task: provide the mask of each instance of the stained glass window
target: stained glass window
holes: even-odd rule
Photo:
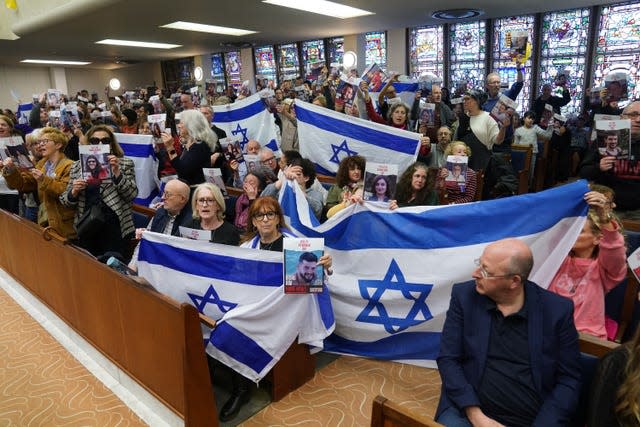
[[[590,9],[584,8],[565,11],[547,13],[543,15],[541,42],[541,50],[538,85],[534,99],[541,93],[541,87],[545,84],[550,84],[555,87],[556,76],[564,71],[567,78],[567,86],[570,92],[572,100],[569,104],[561,109],[562,114],[579,114],[585,88],[585,72],[590,15]],[[561,94],[561,89],[556,91]]]
[[[278,82],[276,74],[276,64],[274,50],[273,46],[264,46],[255,48],[254,51],[256,78],[272,80],[277,84]]]
[[[485,21],[473,21],[475,22],[452,24],[450,27],[450,61],[449,80],[452,97],[457,96],[457,94],[467,88],[484,88],[486,45],[486,34]]]
[[[624,5],[606,6],[602,8],[596,48],[596,56],[594,66],[594,86],[602,86],[607,75],[612,72],[624,72],[627,76],[629,99],[640,99],[640,3],[635,3]]]
[[[330,67],[337,67],[341,65],[343,61],[344,47],[344,37],[336,37],[328,39],[328,50]]]
[[[325,59],[324,40],[315,40],[309,41],[302,42],[302,54],[304,71],[307,79],[314,80],[318,77],[312,72],[325,65]]]
[[[410,75],[416,77],[426,73],[431,73],[436,75],[441,78],[444,78],[443,61],[444,61],[443,54],[444,47],[443,38],[443,26],[426,27],[412,28],[409,33]]]
[[[386,32],[381,31],[379,32],[370,32],[365,34],[365,67],[366,67],[374,63],[378,64],[382,69],[386,71],[386,63],[387,59],[386,48]]]
[[[495,20],[493,30],[494,34],[492,50],[493,56],[492,71],[500,73],[501,79],[501,83],[510,86],[517,80],[517,70],[515,65],[514,56],[516,52],[520,53],[524,49],[526,52],[526,45],[517,46],[524,43],[523,33],[527,35],[527,42],[531,47],[530,52],[534,51],[535,47],[534,29],[535,18],[532,14],[527,16],[509,17]],[[530,56],[524,63],[524,85],[522,90],[516,100],[518,104],[518,112],[523,113],[529,109],[531,97],[531,77],[532,61]]]
[[[224,62],[222,53],[211,54],[211,78],[206,80],[205,85],[208,95],[213,95],[217,92],[223,92],[225,89],[225,83]]]
[[[240,51],[233,51],[231,52],[227,52],[224,54],[227,83],[228,86],[232,86],[237,90],[241,87],[242,83],[241,73],[242,67],[240,55]]]
[[[300,76],[300,63],[297,43],[291,43],[287,44],[279,45],[278,50],[278,56],[279,74],[282,81],[291,80]]]

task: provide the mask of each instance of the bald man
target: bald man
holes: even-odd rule
[[[447,426],[470,425],[551,426],[568,425],[577,405],[580,388],[580,373],[578,335],[573,320],[573,305],[571,301],[545,290],[528,280],[533,264],[533,256],[528,246],[520,240],[506,239],[488,245],[478,260],[471,281],[454,285],[441,339],[440,353],[437,360],[443,386],[435,420]]]
[[[136,229],[136,239],[141,239],[142,232],[147,230],[159,233],[176,236],[180,236],[179,227],[188,225],[192,218],[192,214],[190,200],[190,188],[187,183],[179,179],[173,179],[166,183],[162,197],[162,206],[157,209],[154,216],[146,228],[140,228]],[[129,267],[137,271],[137,264],[139,244],[135,248]]]

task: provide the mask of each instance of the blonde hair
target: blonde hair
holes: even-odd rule
[[[471,150],[470,148],[465,142],[457,140],[457,141],[450,142],[446,147],[444,151],[444,155],[447,156],[452,155],[453,149],[457,146],[464,146],[466,155],[469,157],[471,156]]]
[[[214,200],[218,206],[218,210],[216,215],[218,219],[222,221],[224,219],[226,206],[223,195],[218,187],[211,183],[205,182],[206,183],[199,184],[194,191],[192,198],[192,214],[193,218],[197,219],[201,218],[200,217],[197,212],[197,199],[200,192],[205,189],[209,190],[213,195]]]
[[[49,139],[55,142],[53,144],[61,144],[60,151],[64,150],[68,142],[68,138],[66,136],[63,132],[56,128],[50,127],[44,127],[46,128],[41,128],[36,136],[36,141],[42,139]]]

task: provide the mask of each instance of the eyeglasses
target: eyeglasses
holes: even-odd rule
[[[178,193],[173,193],[168,191],[164,191],[162,194],[164,198],[168,198],[172,197],[172,196],[177,194]]]
[[[268,212],[254,214],[253,217],[256,220],[261,221],[259,220],[264,220],[265,216],[268,220],[271,220],[275,218],[276,216],[276,212],[272,211],[268,211]]]
[[[513,276],[518,274],[512,273],[501,275],[494,275],[487,272],[482,266],[479,258],[474,260],[474,263],[479,270],[482,277],[482,278],[486,279],[497,278],[504,278]]]
[[[640,117],[640,112],[632,112],[628,113],[623,113],[622,115],[626,117],[628,117],[632,119],[638,119],[636,118]]]
[[[215,201],[215,199],[209,198],[198,198],[197,201],[200,205],[213,205]]]
[[[264,165],[269,163],[275,160],[275,157],[273,157],[260,161],[260,163]]]
[[[53,142],[53,140],[47,139],[41,139],[43,140],[39,140],[34,144],[37,145],[48,144],[49,142]]]
[[[90,137],[89,140],[90,144],[94,145],[101,144],[110,144],[112,140],[110,137],[99,138],[95,137]]]

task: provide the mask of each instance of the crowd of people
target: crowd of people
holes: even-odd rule
[[[355,102],[347,106],[326,68],[320,85],[298,79],[275,88],[274,119],[280,130],[281,158],[261,141],[251,140],[245,145],[246,154],[258,156],[258,166],[240,176],[238,160],[224,156],[220,141],[227,133],[215,126],[212,104],[233,102],[235,95],[196,99],[188,92],[171,97],[162,90],[139,92],[139,98],[121,102],[119,96],[93,100],[85,90],[76,95],[80,121],[71,127],[54,122],[56,107],[48,104],[45,94],[35,104],[26,123],[6,108],[0,116],[0,137],[23,136],[35,168],[21,168],[10,158],[0,162],[4,182],[0,186],[0,207],[51,229],[98,257],[116,255],[137,269],[137,250],[130,245],[145,230],[179,236],[181,226],[210,233],[210,242],[281,252],[284,238],[290,235],[277,199],[288,181],[295,181],[318,221],[327,221],[352,204],[365,202],[366,154],[342,158],[332,185],[321,184],[312,161],[300,155],[295,106],[298,97],[341,113],[421,134],[418,160],[400,173],[396,183],[383,174],[372,176],[369,201],[394,210],[402,207],[465,203],[477,200],[476,189],[484,183],[486,198],[514,195],[513,188],[477,180],[503,162],[513,144],[533,146],[534,165],[540,139],[548,139],[559,155],[557,177],[560,182],[576,174],[595,183],[584,199],[591,209],[584,227],[546,292],[527,280],[532,261],[530,251],[521,241],[507,240],[486,247],[470,284],[455,286],[443,334],[439,363],[444,386],[438,418],[447,425],[464,425],[465,418],[477,426],[492,419],[508,425],[554,425],[570,417],[579,380],[577,369],[577,330],[601,338],[612,337],[604,312],[604,295],[626,276],[625,246],[620,217],[640,219],[640,180],[618,173],[621,159],[607,152],[602,153],[588,135],[593,120],[587,113],[565,123],[542,123],[545,103],[556,111],[570,101],[568,88],[562,87],[562,98],[552,96],[549,84],[522,120],[512,116],[498,122],[489,115],[500,96],[501,80],[499,73],[488,74],[485,88],[473,88],[457,94],[463,102],[454,104],[446,88],[433,84],[430,90],[417,91],[413,107],[401,102],[392,83],[399,78],[394,74],[380,92],[375,107],[366,82],[351,88],[357,92]],[[117,141],[116,133],[154,134],[147,117],[159,111],[166,114],[166,130],[155,134],[159,178],[166,178],[160,202],[146,229],[134,229],[131,205],[137,193],[134,165]],[[609,405],[621,419],[640,419],[637,388],[627,379],[639,375],[637,356],[621,350],[621,356],[602,369],[602,378],[617,375],[620,393],[608,395]],[[238,376],[234,377],[232,397],[222,408],[220,420],[231,420],[248,399],[247,382]],[[640,143],[640,101],[633,101],[616,113],[630,120],[631,151],[635,157]],[[205,179],[205,168],[220,168],[224,182],[240,191],[238,198],[225,198],[220,188]],[[108,145],[105,165],[96,156],[80,157],[79,146]],[[418,109],[422,99],[436,106],[433,122],[428,125],[419,121]],[[517,62],[517,81],[503,94],[515,101],[523,85],[522,66]],[[325,255],[317,261],[331,274],[332,257]],[[448,168],[448,155],[466,159],[464,168],[459,162]],[[618,108],[607,103],[600,110]],[[538,322],[526,329],[527,322]]]

